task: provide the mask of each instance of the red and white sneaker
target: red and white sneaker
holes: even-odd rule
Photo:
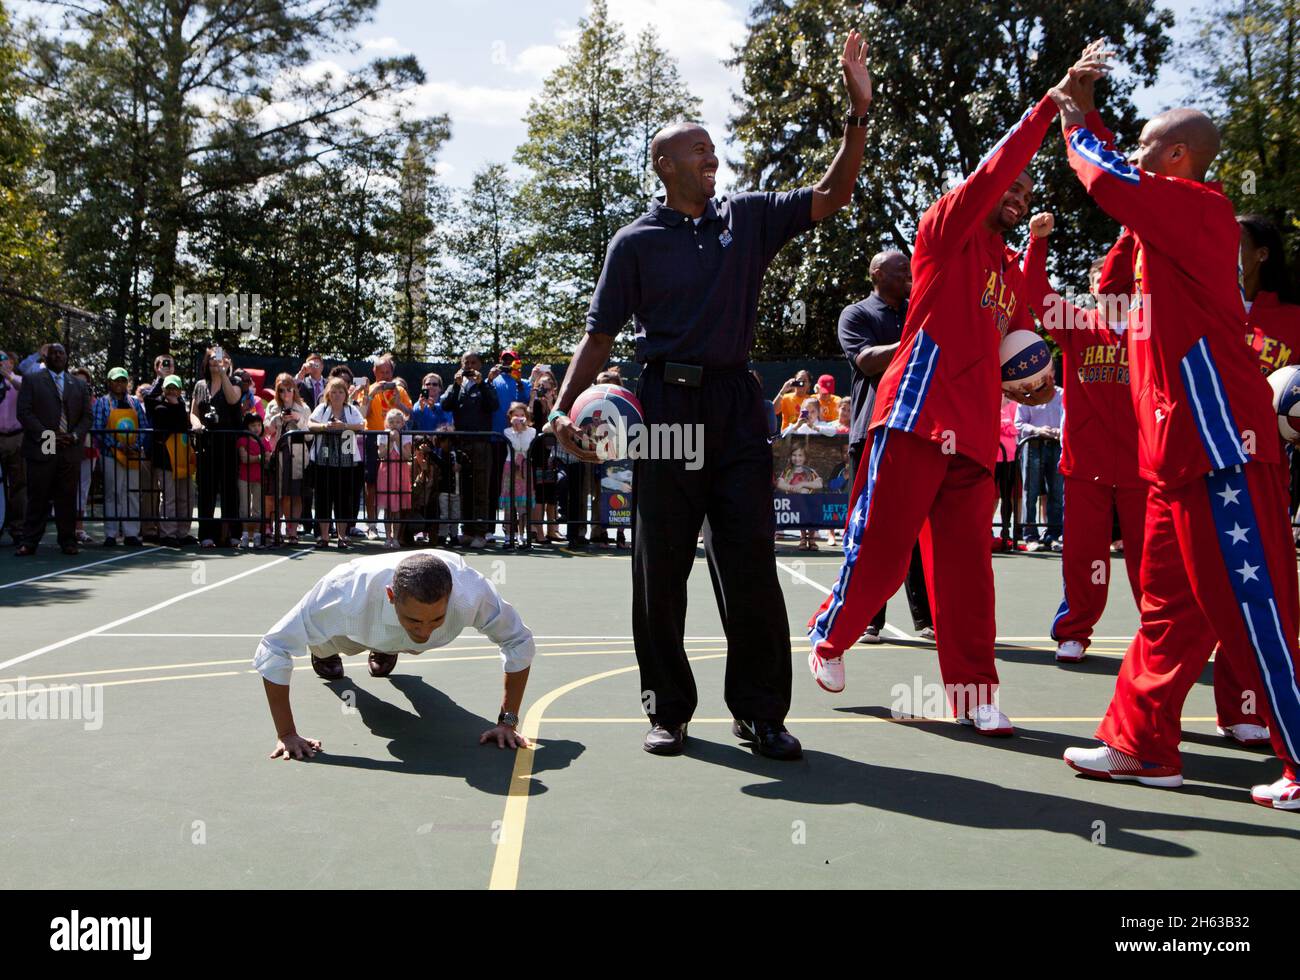
[[[1300,782],[1283,776],[1273,783],[1253,786],[1251,792],[1252,800],[1261,806],[1284,810],[1300,810]]]
[[[1232,740],[1241,746],[1256,746],[1270,743],[1270,733],[1267,727],[1244,723],[1227,726],[1216,726],[1216,732],[1221,736]]]
[[[822,658],[815,650],[809,653],[808,662],[811,674],[818,685],[824,690],[830,693],[839,693],[843,691],[845,686],[845,674],[842,656],[834,658]]]
[[[1063,755],[1064,761],[1072,768],[1086,776],[1094,778],[1121,781],[1134,781],[1147,786],[1171,788],[1181,786],[1183,781],[1180,769],[1144,763],[1136,757],[1104,745],[1092,749],[1077,747],[1067,748]]]
[[[966,718],[959,719],[959,724],[973,726],[978,734],[994,737],[1006,737],[1014,734],[1014,727],[1011,721],[993,704],[978,705]]]

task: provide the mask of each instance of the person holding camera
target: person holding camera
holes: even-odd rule
[[[304,484],[308,448],[305,435],[311,411],[300,397],[300,387],[287,372],[278,375],[275,382],[275,397],[266,410],[266,426],[276,432],[271,481],[267,484],[268,494],[278,501],[278,516],[285,523],[284,538],[291,546],[299,543],[298,531],[305,488]]]
[[[205,351],[191,401],[191,418],[194,429],[204,432],[203,438],[197,440],[197,487],[200,549],[213,549],[220,542],[232,547],[236,544],[239,513],[237,486],[238,471],[235,441],[243,432],[242,392],[232,379],[233,364],[223,348],[219,345]],[[222,521],[214,518],[218,498],[222,512]]]
[[[558,531],[558,465],[552,440],[538,440],[534,442],[531,449],[534,479],[533,538],[535,543],[559,542],[564,540]],[[529,412],[533,428],[541,435],[557,396],[558,386],[554,374],[547,370],[535,371],[532,380],[532,394],[529,404]]]
[[[462,366],[454,377],[452,386],[443,397],[442,406],[452,414],[456,430],[461,432],[484,433],[491,432],[492,419],[499,406],[498,394],[494,386],[486,382],[481,374],[482,360],[478,353],[468,352],[462,356]],[[491,496],[494,453],[491,441],[483,440],[463,440],[460,450],[469,463],[461,478],[468,476],[469,515],[472,523],[465,523],[460,543],[473,548],[484,548],[494,522],[495,502]]]
[[[431,372],[423,377],[418,399],[412,410],[410,418],[410,429],[417,433],[430,433],[454,426],[452,416],[441,404],[443,385],[441,375]]]
[[[806,399],[813,394],[811,373],[806,370],[799,370],[795,376],[785,382],[772,403],[779,420],[779,430],[783,431],[798,422]]]

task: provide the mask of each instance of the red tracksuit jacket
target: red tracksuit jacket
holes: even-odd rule
[[[1132,167],[1085,126],[1073,126],[1066,135],[1069,163],[1099,206],[1133,233],[1136,243],[1133,265],[1134,293],[1126,336],[1138,433],[1139,470],[1143,478],[1169,490],[1205,474],[1254,460],[1279,463],[1280,449],[1270,389],[1261,376],[1254,353],[1240,341],[1246,329],[1237,272],[1240,235],[1233,207],[1217,185],[1151,174]]]
[[[1278,294],[1261,290],[1256,297],[1247,316],[1247,341],[1256,354],[1261,372],[1266,375],[1281,368],[1300,361],[1300,305],[1279,302]]]
[[[1046,96],[1020,120],[961,184],[946,194],[927,210],[919,224],[911,263],[914,282],[900,345],[879,383],[870,428],[886,425],[947,445],[992,471],[997,458],[1001,393],[999,341],[1011,329],[1033,329],[1017,255],[1006,246],[1000,234],[987,231],[982,222],[1037,152],[1058,109]]]

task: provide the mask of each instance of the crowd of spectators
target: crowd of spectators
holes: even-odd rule
[[[312,536],[316,547],[347,549],[359,539],[381,540],[387,548],[426,544],[482,548],[496,535],[505,542],[564,543],[581,550],[592,542],[627,544],[621,528],[614,542],[598,525],[597,500],[606,468],[581,463],[541,436],[559,387],[548,364],[536,364],[526,376],[518,352],[506,349],[486,371],[482,355],[467,351],[452,379],[428,372],[413,395],[390,353],[374,359],[370,377],[356,377],[346,363],[327,370],[323,356],[310,354],[296,374],[280,373],[268,387],[262,370],[239,367],[219,344],[203,350],[192,387],[183,382],[176,359],[166,353],[155,358],[152,379],[133,386],[127,369],[115,365],[98,381],[83,369],[68,367],[64,348],[54,343],[17,363],[13,354],[0,352],[0,522],[24,555],[35,552],[53,512],[60,545],[68,554],[92,540],[84,527],[93,486],[103,526],[102,547],[164,545],[253,550]],[[601,379],[622,382],[616,367]]]

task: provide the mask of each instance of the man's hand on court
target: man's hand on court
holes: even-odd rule
[[[530,748],[530,744],[526,738],[512,727],[504,724],[498,724],[482,734],[479,741],[480,746],[495,741],[499,749],[510,748],[514,749],[523,748]]]
[[[305,738],[294,733],[290,733],[278,739],[275,751],[270,755],[271,759],[281,758],[285,760],[311,758],[323,747],[320,740]]]

